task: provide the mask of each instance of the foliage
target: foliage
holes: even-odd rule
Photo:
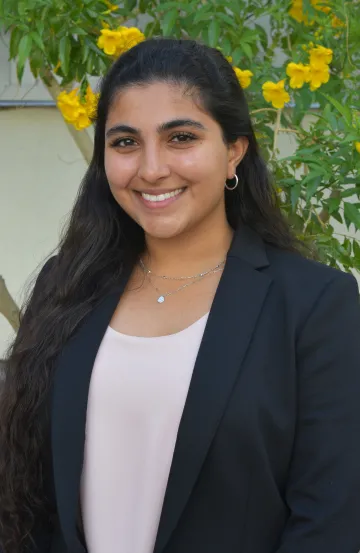
[[[46,83],[49,75],[56,75],[62,90],[57,103],[67,121],[82,129],[91,123],[91,117],[96,105],[96,97],[89,87],[89,77],[100,77],[107,69],[115,56],[145,37],[158,36],[193,37],[220,49],[233,65],[241,86],[245,88],[257,135],[264,155],[273,172],[280,201],[298,235],[306,242],[315,242],[323,261],[333,266],[360,270],[360,244],[347,234],[339,234],[336,222],[353,231],[360,230],[360,114],[360,2],[337,0],[252,0],[125,0],[117,6],[106,0],[0,0],[0,21],[10,36],[10,59],[16,60],[18,79],[22,79],[25,63],[29,61],[32,74]],[[296,141],[295,153],[284,160],[279,157],[279,137],[285,133]]]

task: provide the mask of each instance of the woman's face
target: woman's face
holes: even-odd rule
[[[139,87],[133,86],[120,93],[114,101],[109,113],[105,133],[105,170],[112,194],[118,203],[144,230],[147,235],[158,238],[171,238],[192,229],[208,220],[215,224],[218,218],[223,224],[225,216],[224,188],[226,179],[233,177],[237,165],[247,150],[247,139],[239,139],[234,145],[226,146],[223,140],[220,126],[178,87],[160,82]]]

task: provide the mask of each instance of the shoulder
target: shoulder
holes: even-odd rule
[[[325,287],[331,282],[335,280],[339,280],[343,282],[356,282],[355,277],[338,269],[331,267],[312,259],[309,259],[299,254],[282,250],[266,244],[266,250],[269,261],[269,265],[266,269],[275,280],[281,282],[285,285],[299,289],[308,287],[316,289]]]
[[[298,254],[278,249],[266,244],[266,248],[269,264],[263,271],[271,278],[274,291],[280,297],[297,313],[300,319],[307,316],[316,306],[319,302],[326,301],[326,298],[335,297],[341,302],[350,299],[355,305],[359,301],[359,289],[358,284],[354,276],[331,267],[314,260],[308,259]]]

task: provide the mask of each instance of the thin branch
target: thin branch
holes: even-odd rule
[[[0,275],[0,312],[8,321],[14,330],[17,331],[19,327],[19,309],[14,300],[10,294],[6,286],[4,279]]]
[[[275,155],[277,147],[278,136],[281,123],[281,117],[282,109],[278,109],[277,111],[277,115],[276,120],[274,132],[273,152],[273,155]]]
[[[278,110],[273,108],[260,108],[262,109],[257,109],[251,112],[250,111],[250,115],[253,115],[257,113],[264,112],[278,112]]]
[[[346,7],[348,3],[349,2],[345,2],[344,6],[345,8],[346,30],[346,47],[348,59],[351,66],[355,67],[351,60],[350,52],[349,51],[349,20]]]

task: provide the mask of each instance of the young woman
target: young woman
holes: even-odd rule
[[[116,61],[102,84],[96,125],[94,155],[57,253],[43,267],[8,356],[0,410],[0,530],[2,553],[355,553],[360,549],[360,313],[356,279],[303,257],[279,211],[266,169],[260,156],[243,94],[232,68],[220,52],[190,40],[152,39],[135,46]]]

